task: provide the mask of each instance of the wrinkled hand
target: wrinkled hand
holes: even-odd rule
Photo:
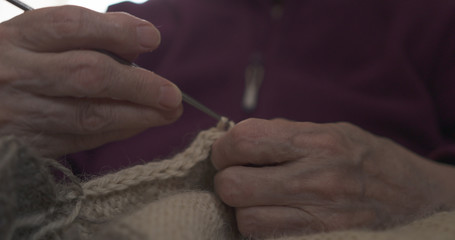
[[[130,61],[140,54],[154,49],[160,44],[160,35],[157,29],[150,23],[123,13],[97,13],[80,7],[66,6],[29,11],[0,25],[0,135],[15,135],[43,155],[55,157],[65,154],[96,147],[107,142],[131,136],[149,127],[167,124],[177,119],[181,113],[181,93],[176,86],[167,80],[147,70],[121,64],[105,54],[92,50],[95,49],[110,52]]]
[[[453,186],[455,173],[453,168],[434,163],[412,153],[389,140],[373,135],[347,123],[319,124],[273,120],[250,119],[238,124],[213,145],[211,158],[214,165],[219,171],[215,178],[215,191],[225,203],[235,208],[238,227],[242,235],[256,238],[356,228],[379,229],[401,223],[407,222],[435,211],[453,207]]]

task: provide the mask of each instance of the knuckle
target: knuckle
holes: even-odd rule
[[[333,124],[336,125],[340,128],[345,130],[346,131],[361,131],[361,128],[356,125],[349,122],[340,122]]]
[[[339,155],[343,153],[344,152],[342,139],[341,138],[336,132],[326,131],[321,133],[320,133],[316,136],[313,139],[313,147],[322,151],[323,152],[328,155]]]
[[[214,183],[215,187],[215,190],[223,202],[230,206],[234,207],[239,205],[239,200],[244,198],[240,188],[241,184],[239,179],[236,173],[228,168],[222,171],[215,175]]]
[[[10,85],[17,79],[19,79],[21,74],[20,75],[18,71],[15,71],[15,69],[3,66],[0,66],[0,89],[6,89],[8,85]]]
[[[302,148],[307,149],[308,152],[312,154],[322,154],[327,157],[328,156],[332,156],[342,154],[346,151],[343,146],[342,138],[336,132],[332,132],[329,130],[325,129],[323,130],[317,130],[308,134],[306,133],[293,135],[290,139],[292,145],[297,148]]]
[[[139,129],[140,128],[144,129],[153,126],[160,126],[169,124],[176,121],[181,115],[183,112],[183,108],[181,107],[176,110],[171,112],[157,112],[156,110],[152,109],[139,109],[139,114],[137,119],[133,119],[137,122],[134,126]],[[132,117],[131,120],[133,120]]]
[[[98,132],[104,129],[112,123],[113,117],[111,113],[107,114],[108,110],[99,105],[84,101],[78,104],[76,114],[76,129],[83,133],[87,133]],[[99,110],[104,108],[104,111]]]
[[[9,84],[15,80],[23,78],[28,78],[35,75],[23,68],[19,68],[14,66],[18,59],[16,50],[12,46],[12,42],[14,37],[11,28],[7,27],[3,22],[0,26],[0,52],[2,53],[0,56],[0,88],[8,84]]]
[[[71,83],[75,85],[76,91],[84,93],[90,95],[97,95],[101,94],[107,90],[107,86],[105,66],[105,61],[103,60],[103,56],[98,56],[98,54],[92,54],[88,53],[86,54],[81,54],[75,57],[76,63],[71,65],[71,70],[70,71],[75,80]]]
[[[290,195],[291,196],[296,196],[303,195],[301,194],[307,192],[306,185],[302,179],[298,178],[291,178],[293,179],[289,179],[282,185],[283,187],[284,192]]]
[[[262,120],[254,119],[250,119],[243,121],[237,125],[229,131],[229,135],[232,145],[234,151],[240,154],[244,153],[248,153],[255,149],[258,143],[258,140],[262,137],[261,133],[258,129],[258,124],[259,126]]]
[[[321,197],[328,200],[335,201],[353,193],[357,184],[355,181],[349,181],[353,177],[349,175],[348,176],[349,172],[344,172],[344,170],[340,170],[337,168],[333,169],[329,169],[321,170],[314,179],[307,182],[308,186],[306,186],[305,192],[308,193],[310,188],[315,195],[315,197]]]
[[[229,149],[237,155],[240,156],[249,156],[257,147],[257,143],[253,140],[249,138],[245,137],[235,137],[237,138],[233,138],[232,149]]]
[[[48,14],[50,24],[55,34],[61,38],[66,38],[74,36],[78,34],[85,25],[85,15],[86,17],[85,11],[88,11],[83,8],[75,6],[63,6],[61,7],[56,7],[51,9]]]
[[[260,235],[264,232],[264,224],[262,224],[262,221],[255,212],[256,211],[247,210],[243,210],[245,211],[237,211],[236,217],[238,229],[242,236],[247,237],[252,237]]]
[[[340,126],[338,127],[344,128],[351,129],[355,127],[354,125],[348,122],[338,122],[334,125]]]
[[[173,111],[160,113],[162,114],[162,123],[157,121],[156,117],[149,119],[149,122],[151,122],[155,125],[160,124],[158,125],[168,124],[172,123],[176,121],[182,116],[183,112],[183,107],[181,106],[176,109]]]
[[[138,69],[140,70],[135,72],[136,75],[137,73],[135,81],[131,81],[128,86],[133,89],[137,93],[152,92],[156,86],[155,84],[150,84],[150,79],[151,79],[156,75],[154,74],[150,75],[150,72],[142,69]],[[142,97],[142,94],[137,94],[137,96],[139,99],[141,95]]]
[[[345,184],[345,176],[340,173],[336,170],[330,170],[332,171],[327,171],[321,174],[319,180],[320,178],[320,183],[323,183],[320,186],[322,190],[323,193],[331,195],[338,195],[338,193],[342,192],[344,188]]]
[[[331,127],[328,127],[325,129],[317,135],[317,142],[320,146],[325,148],[329,148],[333,147],[337,145],[340,139],[336,131]]]
[[[235,128],[239,128],[245,130],[257,128],[257,126],[263,125],[267,120],[260,119],[254,118],[250,118],[245,120],[244,120],[238,123],[235,127]]]

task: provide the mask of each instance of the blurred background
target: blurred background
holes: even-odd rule
[[[68,4],[71,5],[76,5],[85,7],[100,12],[105,12],[108,6],[112,4],[125,1],[126,0],[23,0],[21,1],[34,8],[39,8],[51,6],[64,5]],[[22,13],[23,11],[12,5],[5,0],[0,0],[0,23]],[[129,0],[132,2],[141,3],[147,0]]]

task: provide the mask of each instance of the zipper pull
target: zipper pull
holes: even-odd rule
[[[243,109],[247,112],[251,112],[255,110],[257,106],[258,98],[259,94],[259,90],[262,84],[264,78],[265,72],[264,66],[263,66],[261,58],[259,54],[255,54],[252,58],[252,60],[245,70],[245,88],[243,98]]]
[[[278,20],[282,18],[283,14],[283,9],[284,11],[283,4],[282,0],[274,0],[272,4],[272,8],[270,13],[273,20],[277,21]]]

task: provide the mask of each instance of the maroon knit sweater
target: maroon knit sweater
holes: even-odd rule
[[[279,1],[261,0],[153,0],[141,5],[125,3],[111,7],[109,11],[125,11],[154,23],[162,33],[162,44],[155,52],[140,56],[136,63],[157,73],[176,83],[182,90],[223,115],[237,121],[252,117],[265,118],[285,118],[297,121],[310,121],[319,123],[343,121],[355,124],[373,133],[390,138],[419,154],[440,161],[455,163],[455,1],[440,0],[284,0],[280,6]],[[98,174],[158,158],[162,158],[182,150],[197,132],[214,125],[216,121],[185,104],[184,114],[180,120],[169,126],[151,129],[129,139],[108,144],[100,148],[67,156],[76,173]],[[245,110],[244,94],[248,88],[254,101],[254,90],[258,93],[256,106]],[[246,77],[253,85],[246,87],[245,69],[264,71],[264,77]]]

